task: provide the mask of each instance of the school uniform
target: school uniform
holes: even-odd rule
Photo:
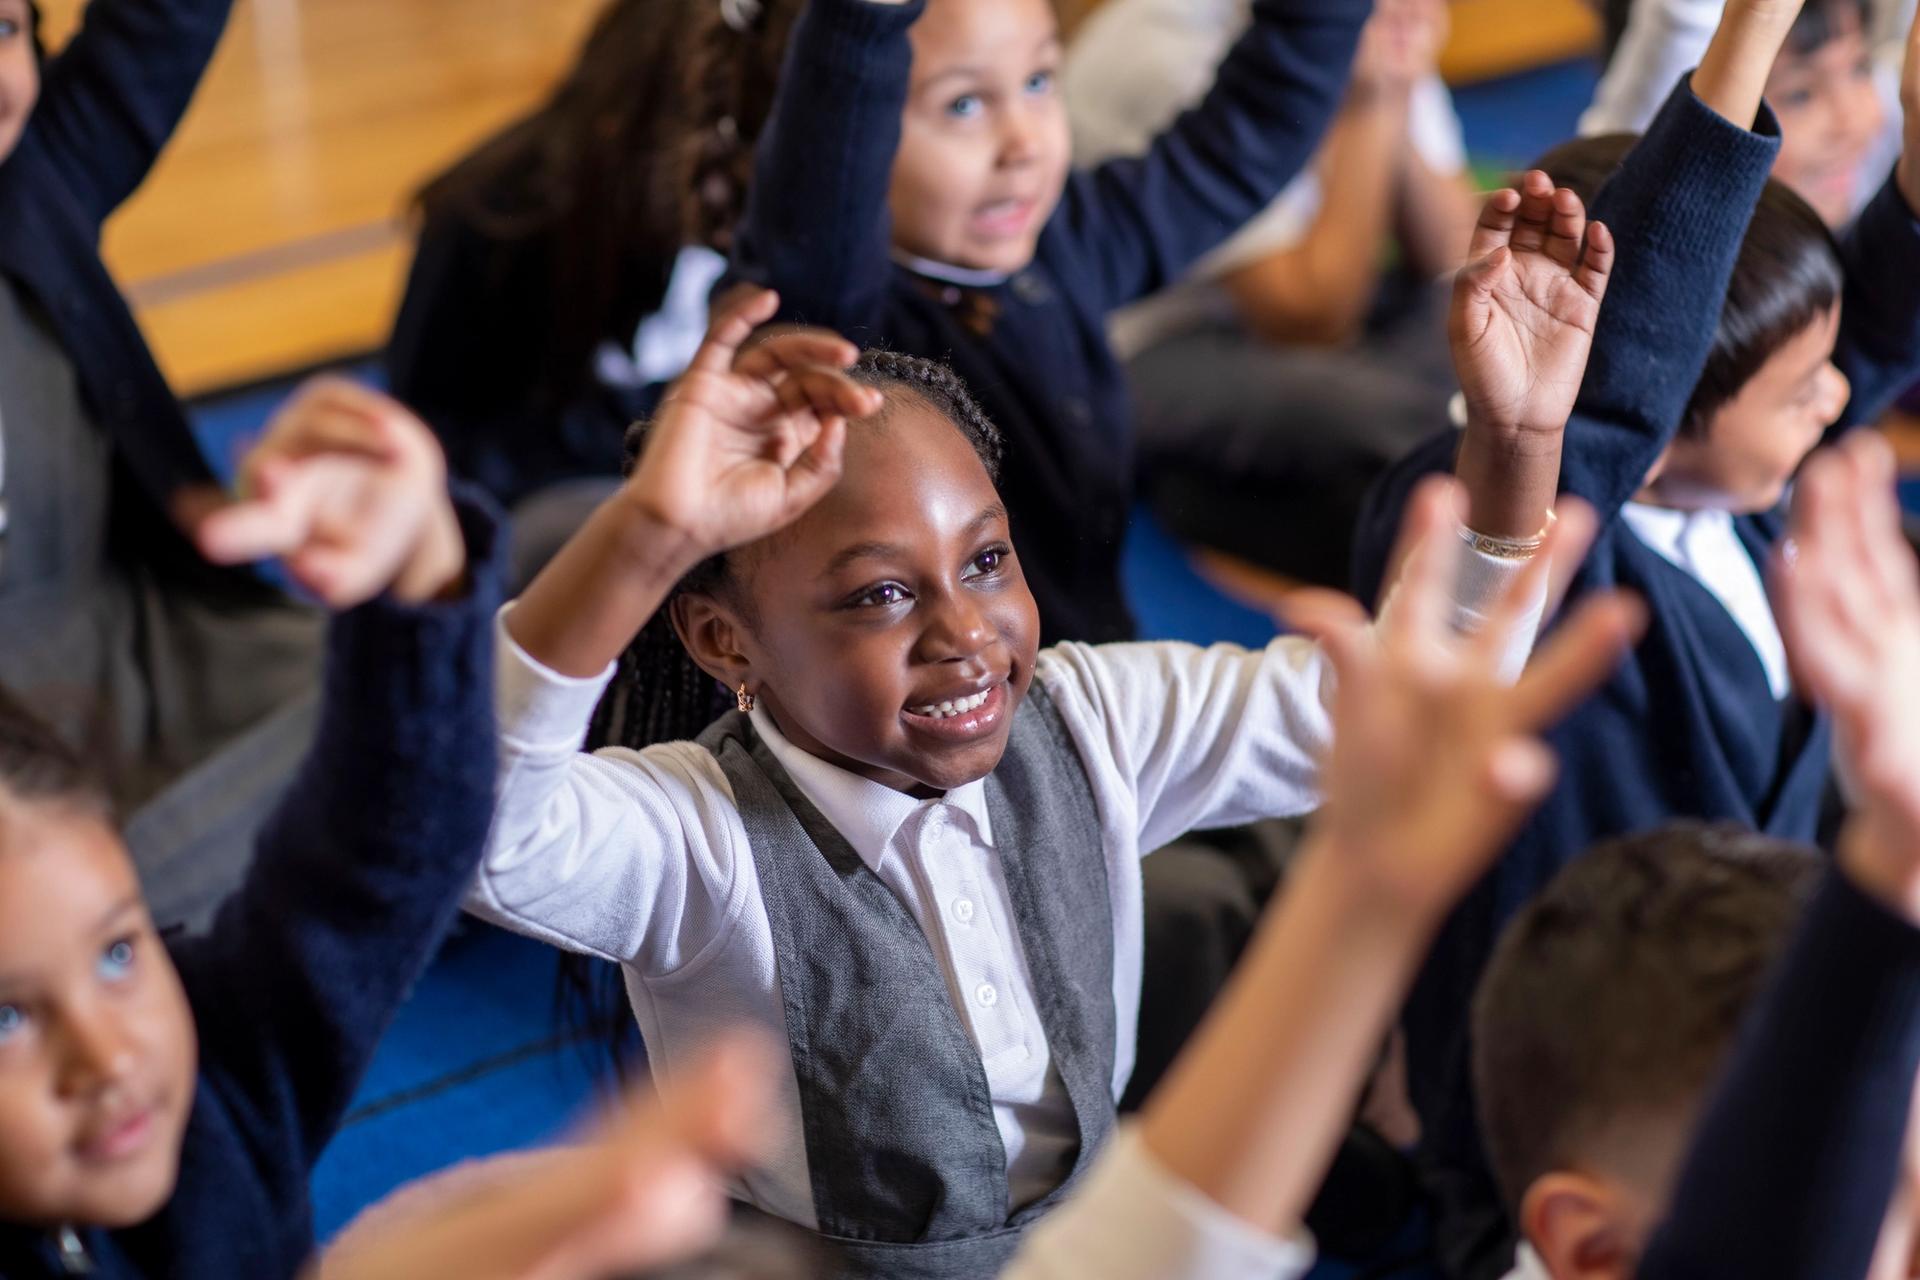
[[[1003,761],[989,777],[922,801],[835,767],[789,744],[765,710],[727,716],[698,741],[580,755],[586,727],[609,676],[573,680],[543,668],[501,631],[500,808],[468,909],[507,928],[620,964],[652,1065],[667,1074],[732,1025],[756,1025],[789,1044],[768,1161],[733,1188],[750,1205],[828,1236],[849,1255],[848,1275],[933,1276],[989,1275],[1010,1256],[1023,1230],[1067,1191],[1105,1140],[1131,1069],[1141,976],[1141,855],[1185,830],[1304,812],[1317,805],[1318,762],[1328,743],[1324,656],[1300,638],[1281,638],[1263,651],[1166,645],[1063,646],[1042,652]],[[1470,616],[1515,573],[1512,565],[1472,556],[1455,607]]]
[[[312,685],[322,621],[245,570],[215,568],[203,562],[165,513],[184,489],[215,484],[187,421],[98,253],[102,224],[139,186],[186,107],[225,24],[229,0],[99,0],[86,8],[82,29],[42,67],[42,90],[14,150],[0,165],[0,680],[87,754],[126,810]],[[219,810],[205,814],[203,829],[217,828],[226,813],[250,813],[284,778],[268,778],[266,794],[234,779]],[[229,886],[243,864],[243,847],[224,847],[206,856],[223,862]],[[163,895],[154,904],[164,917],[179,918]],[[196,832],[185,832],[172,847],[193,847]]]
[[[169,945],[198,1027],[199,1071],[175,1193],[155,1218],[133,1229],[48,1231],[0,1224],[0,1274],[12,1280],[83,1274],[114,1280],[137,1277],[290,1278],[313,1248],[308,1173],[341,1121],[373,1049],[451,923],[482,847],[492,796],[492,766],[474,746],[491,736],[491,619],[499,601],[496,521],[482,506],[460,504],[469,557],[470,589],[462,600],[412,608],[381,599],[338,616],[331,625],[320,724],[313,747],[283,804],[261,834],[255,864],[207,933]]]
[[[912,66],[908,30],[925,5],[821,0],[798,20],[775,107],[758,148],[755,178],[733,260],[737,274],[780,290],[784,319],[834,328],[859,344],[949,360],[1005,435],[1008,454],[1002,486],[1047,642],[1124,640],[1135,630],[1119,577],[1120,550],[1133,486],[1132,416],[1124,376],[1104,331],[1109,312],[1178,280],[1192,263],[1264,209],[1311,157],[1337,107],[1368,6],[1361,0],[1260,0],[1206,98],[1157,139],[1147,155],[1072,174],[1030,264],[1007,277],[892,255],[887,196]]]
[[[1730,821],[1794,841],[1814,839],[1829,774],[1830,726],[1786,689],[1783,646],[1765,611],[1761,572],[1785,528],[1785,509],[1740,516],[1667,513],[1631,502],[1680,421],[1705,362],[1735,259],[1777,148],[1777,126],[1765,108],[1753,131],[1738,128],[1706,109],[1683,82],[1597,201],[1592,214],[1610,225],[1621,248],[1580,397],[1566,433],[1561,489],[1593,503],[1604,525],[1571,590],[1631,589],[1649,604],[1649,628],[1639,647],[1596,695],[1547,737],[1561,761],[1561,781],[1498,864],[1451,917],[1412,992],[1406,1018],[1412,1091],[1445,1200],[1474,1208],[1452,1216],[1463,1257],[1497,1253],[1504,1229],[1475,1131],[1467,1073],[1466,1008],[1500,928],[1554,873],[1597,841],[1685,817]],[[1920,354],[1920,225],[1889,182],[1842,243],[1847,282],[1836,361],[1855,389],[1842,425],[1868,420],[1909,379]],[[1448,433],[1430,441],[1387,477],[1374,497],[1356,557],[1356,586],[1377,584],[1401,510],[1420,476],[1450,468],[1457,441]]]

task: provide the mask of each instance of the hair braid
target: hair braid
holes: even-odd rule
[[[683,218],[686,241],[726,251],[743,210],[755,146],[771,112],[787,42],[803,0],[766,0],[741,30],[730,23],[723,5],[708,2],[688,39],[690,48],[684,90],[688,106],[689,125],[683,156],[685,200]]]

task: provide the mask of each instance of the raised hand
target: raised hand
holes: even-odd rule
[[[879,391],[855,383],[842,371],[857,358],[857,348],[835,335],[807,329],[779,334],[743,351],[748,336],[776,312],[779,300],[771,291],[755,290],[731,302],[720,314],[686,374],[668,391],[625,493],[659,526],[685,539],[694,557],[713,554],[764,536],[791,522],[828,492],[840,475],[847,419],[876,413],[883,401]]]
[[[1903,118],[1903,149],[1896,168],[1896,181],[1910,211],[1920,211],[1920,13],[1917,13],[1907,41],[1901,85],[1901,99]]]
[[[1416,494],[1395,560],[1404,569],[1377,627],[1367,629],[1318,598],[1293,620],[1320,637],[1335,667],[1334,742],[1324,774],[1319,834],[1347,873],[1365,878],[1369,900],[1418,925],[1435,924],[1479,874],[1554,780],[1553,760],[1537,736],[1603,681],[1640,628],[1643,610],[1635,599],[1615,594],[1592,595],[1554,634],[1516,685],[1503,679],[1499,667],[1507,633],[1530,615],[1543,590],[1557,597],[1583,556],[1595,524],[1590,510],[1576,501],[1565,502],[1547,543],[1477,635],[1462,638],[1450,627],[1449,592],[1459,556],[1459,494],[1452,482],[1435,479]]]
[[[1589,224],[1580,198],[1538,170],[1526,173],[1518,188],[1496,191],[1487,202],[1472,237],[1468,263],[1457,275],[1448,324],[1454,363],[1473,425],[1524,441],[1530,435],[1559,436],[1571,412],[1585,371],[1595,325],[1614,259],[1613,239],[1603,223]]]
[[[1409,91],[1418,80],[1434,72],[1449,29],[1449,17],[1444,0],[1381,0],[1362,32],[1351,76],[1353,92]]]
[[[1920,922],[1920,568],[1904,535],[1894,490],[1895,466],[1890,446],[1874,432],[1856,430],[1838,446],[1815,453],[1803,470],[1794,498],[1791,535],[1772,567],[1775,608],[1800,693],[1831,711],[1835,721],[1839,764],[1859,808],[1848,845],[1884,895]]]
[[[201,553],[218,564],[281,557],[297,583],[332,609],[350,608],[388,590],[401,601],[417,603],[437,596],[463,579],[466,565],[465,545],[448,494],[444,456],[430,430],[400,404],[364,386],[334,376],[306,382],[273,417],[263,438],[241,464],[239,496],[182,514]]]

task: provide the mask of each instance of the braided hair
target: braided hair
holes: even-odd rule
[[[683,223],[689,243],[704,244],[721,252],[729,252],[734,230],[743,213],[755,146],[771,112],[790,32],[803,7],[803,0],[762,0],[758,3],[729,5],[712,0],[702,0],[686,39],[688,53],[684,89],[688,126],[682,158]]]
[[[694,662],[672,626],[668,604],[681,594],[725,592],[732,583],[729,553],[708,557],[686,574],[619,660],[616,674],[594,715],[588,737],[589,748],[614,746],[637,750],[659,743],[692,739],[728,709],[732,696]],[[1004,439],[956,373],[946,363],[892,352],[868,351],[848,372],[855,381],[883,392],[889,398],[883,416],[902,400],[916,401],[933,410],[963,434],[995,483],[999,478]],[[636,1042],[624,986],[617,965],[568,954],[559,960],[555,1008],[564,1033],[598,1047],[612,1064],[617,1077],[625,1078]],[[625,471],[630,475],[644,446],[648,423],[633,426],[627,434]]]

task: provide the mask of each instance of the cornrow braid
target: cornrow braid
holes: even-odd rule
[[[688,38],[689,48],[684,89],[689,128],[683,149],[684,193],[683,230],[685,241],[728,252],[735,227],[744,212],[745,194],[751,175],[754,148],[770,114],[789,37],[804,0],[766,0],[748,15],[744,9],[731,20],[724,5],[707,0]],[[745,14],[744,26],[734,25]]]

